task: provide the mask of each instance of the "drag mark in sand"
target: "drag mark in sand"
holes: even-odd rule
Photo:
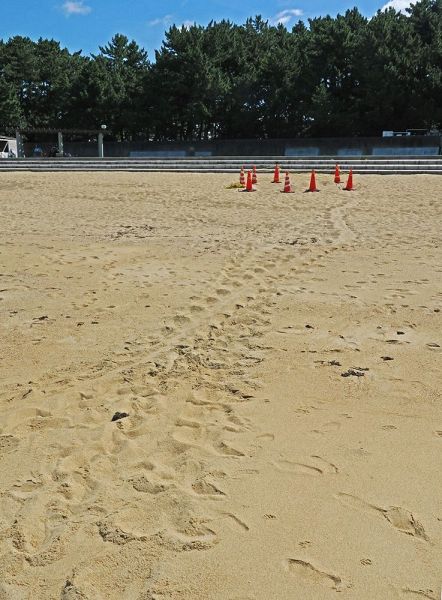
[[[314,464],[301,463],[288,460],[281,460],[274,463],[275,467],[281,471],[296,474],[318,475],[331,474],[337,474],[339,471],[337,467],[333,464],[316,455],[312,455],[311,458],[316,465]]]
[[[406,589],[402,589],[403,593],[407,595],[407,599],[410,595],[417,596],[421,598],[425,598],[429,600],[440,600],[435,591],[430,589],[426,590],[416,590],[409,588],[404,588]]]
[[[322,475],[323,471],[319,468],[306,464],[293,462],[288,460],[284,460],[274,463],[276,468],[280,471],[290,473],[304,475],[302,474],[313,475]]]
[[[224,513],[226,517],[228,517],[233,520],[233,522],[239,526],[242,530],[246,532],[250,530],[249,526],[242,520],[239,517],[232,513]]]

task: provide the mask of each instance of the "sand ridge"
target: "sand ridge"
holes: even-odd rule
[[[442,509],[437,494],[439,475],[435,458],[442,444],[440,397],[440,244],[438,224],[442,183],[438,177],[358,177],[356,192],[345,193],[326,176],[318,176],[321,194],[281,194],[261,175],[258,193],[248,195],[224,188],[233,179],[230,175],[96,174],[28,174],[5,175],[1,193],[2,218],[0,291],[2,355],[0,451],[0,598],[197,599],[332,598],[338,590],[342,598],[437,598],[439,593]],[[112,420],[118,412],[129,416]]]

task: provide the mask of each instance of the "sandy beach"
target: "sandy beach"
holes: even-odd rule
[[[355,192],[344,192],[331,175],[318,175],[319,194],[302,194],[310,176],[293,174],[294,194],[281,194],[269,174],[259,175],[258,191],[250,195],[226,188],[236,175],[114,173],[3,173],[0,194],[0,600],[288,600],[357,599],[440,600],[442,581],[442,444],[441,225],[442,176],[355,176]]]

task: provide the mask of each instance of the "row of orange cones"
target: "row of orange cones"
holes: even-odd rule
[[[257,184],[257,175],[256,168],[254,165],[252,171],[248,171],[247,176],[247,182],[245,178],[244,167],[241,168],[240,177],[240,184],[243,189],[242,191],[249,192],[256,191],[253,187],[253,185]],[[312,170],[311,175],[309,188],[305,192],[319,192],[316,183],[316,175],[314,170]],[[283,193],[292,193],[293,191],[291,186],[289,173],[286,171]],[[343,189],[346,191],[353,191],[353,174],[351,169],[350,169],[346,185]],[[280,172],[279,165],[277,164],[274,171],[274,177],[272,183],[280,183]],[[339,165],[336,165],[335,169],[334,182],[337,184],[341,182]]]

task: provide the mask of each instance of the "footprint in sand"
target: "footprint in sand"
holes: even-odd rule
[[[222,455],[225,455],[235,457],[244,457],[245,453],[229,445],[222,441],[218,444],[218,449]]]
[[[188,316],[181,314],[179,314],[173,317],[174,324],[181,325],[187,324],[191,322],[191,320]]]
[[[87,600],[87,596],[81,592],[79,588],[78,588],[68,579],[65,584],[61,592],[60,600]]]
[[[213,547],[217,542],[217,537],[215,532],[207,528],[193,536],[183,532],[170,530],[161,533],[158,536],[164,546],[176,552],[195,550],[207,550]]]
[[[429,539],[422,524],[417,520],[411,512],[401,507],[391,507],[387,509],[371,504],[362,499],[352,495],[343,493],[339,493],[335,497],[340,503],[344,505],[360,511],[377,513],[382,516],[394,527],[401,532],[423,540],[428,542]]]
[[[199,313],[204,311],[205,309],[205,308],[199,305],[191,305],[190,307],[190,311],[193,313]]]
[[[286,562],[286,567],[290,573],[293,573],[297,578],[301,578],[309,583],[325,585],[337,591],[341,591],[343,584],[341,577],[318,568],[308,561],[293,558],[289,558]]]
[[[32,567],[44,567],[60,560],[64,557],[65,547],[65,542],[69,537],[69,533],[66,531],[64,526],[56,526],[51,528],[47,531],[46,538],[43,543],[38,552],[26,554],[25,559]]]
[[[11,435],[1,435],[0,438],[0,455],[3,453],[7,453],[12,451],[17,447],[19,443],[18,439]]]
[[[141,476],[134,477],[128,480],[129,482],[136,491],[143,493],[148,493],[154,495],[161,493],[167,490],[168,486],[163,483],[156,483],[149,480],[143,475],[139,475]]]
[[[27,493],[31,492],[32,493],[39,489],[44,483],[35,479],[27,479],[26,481],[20,482],[15,483],[12,487],[13,491],[16,491],[22,493]]]
[[[99,534],[105,543],[106,542],[121,546],[134,541],[145,541],[148,539],[144,536],[139,536],[124,531],[111,523],[102,521],[96,523],[98,530]]]
[[[231,292],[232,291],[226,288],[218,288],[216,291],[217,294],[221,296],[225,296],[230,294]]]
[[[333,422],[328,422],[324,424],[323,424],[321,429],[319,429],[311,430],[315,433],[322,434],[329,433],[337,431],[341,428],[341,423],[337,421],[331,421]]]
[[[323,473],[326,474],[337,474],[339,471],[338,467],[332,463],[328,461],[317,455],[312,455],[311,457],[316,464],[321,468]]]
[[[215,498],[227,495],[223,492],[213,484],[207,481],[203,478],[195,480],[191,487],[198,496],[207,496]]]

